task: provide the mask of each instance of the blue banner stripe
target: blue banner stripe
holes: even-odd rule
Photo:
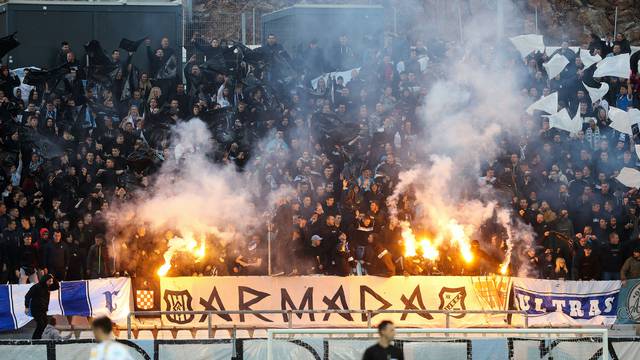
[[[93,307],[91,301],[90,290],[90,286],[91,282],[87,280],[85,280],[86,284],[86,298],[89,308],[90,316],[93,317]]]
[[[530,293],[534,293],[539,295],[548,296],[583,296],[586,294],[583,292],[571,292],[549,291],[539,291],[528,288],[517,286],[513,286],[514,290],[524,291]],[[606,296],[616,294],[620,292],[620,289],[616,289],[611,291],[599,292],[589,292],[589,295],[598,296]]]
[[[590,319],[595,316],[615,317],[617,312],[618,300],[618,294],[600,295],[594,295],[588,294],[565,296],[567,295],[554,295],[550,296],[544,295],[539,295],[532,291],[524,290],[518,288],[514,288],[514,293],[516,306],[525,311],[531,315],[542,315],[557,311],[557,305],[561,306],[562,312],[570,316],[575,319]],[[536,299],[539,303],[540,310],[536,310]],[[592,309],[592,305],[595,305],[594,314],[589,314]],[[527,305],[528,309],[522,307]]]
[[[0,330],[13,330],[17,328],[14,316],[12,309],[13,309],[10,289],[10,285],[0,285]]]
[[[67,316],[75,315],[84,316],[91,316],[90,306],[87,300],[87,281],[71,281],[69,282],[60,282],[60,303],[64,313]]]

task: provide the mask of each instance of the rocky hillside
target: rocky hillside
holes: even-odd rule
[[[417,28],[428,29],[430,33],[436,32],[441,36],[455,38],[458,31],[458,16],[464,23],[467,18],[482,11],[495,11],[496,0],[349,0],[345,1],[335,0],[194,0],[193,13],[194,21],[218,23],[222,16],[226,18],[224,29],[213,32],[224,32],[217,36],[226,36],[239,33],[240,25],[239,16],[229,16],[228,14],[252,13],[254,8],[258,14],[266,13],[297,4],[361,4],[382,5],[390,12],[385,26],[390,32],[395,28],[401,31],[408,28]],[[640,0],[504,0],[507,17],[505,25],[507,34],[534,33],[535,29],[536,7],[539,33],[543,34],[553,42],[559,42],[565,38],[575,44],[581,44],[588,40],[588,35],[593,32],[601,36],[613,34],[615,10],[618,6],[618,32],[623,32],[633,43],[640,44]],[[259,23],[256,27],[259,33]]]
[[[584,41],[586,36],[593,32],[601,36],[614,33],[615,10],[618,6],[618,20],[617,31],[623,33],[634,43],[640,43],[640,0],[529,0],[520,2],[519,7],[525,17],[531,20],[537,4],[538,8],[538,20],[539,28],[542,34],[560,39],[566,37],[571,40]]]

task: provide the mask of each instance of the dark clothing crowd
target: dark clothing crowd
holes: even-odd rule
[[[118,49],[106,53],[96,40],[84,46],[62,42],[56,62],[40,70],[29,69],[22,80],[5,66],[0,72],[0,188],[0,282],[36,282],[43,273],[64,281],[122,275],[152,278],[163,261],[163,247],[147,248],[151,237],[171,240],[171,233],[154,234],[142,224],[132,224],[135,234],[120,242],[105,216],[110,209],[131,201],[152,187],[157,170],[171,153],[170,126],[195,118],[205,121],[212,132],[212,161],[255,176],[264,197],[288,185],[295,193],[279,203],[264,226],[236,244],[211,245],[204,261],[174,267],[168,275],[252,275],[279,274],[382,275],[477,275],[496,272],[505,252],[504,235],[494,219],[486,222],[473,246],[478,258],[475,266],[463,266],[456,257],[442,256],[436,262],[404,255],[400,221],[412,221],[416,211],[411,193],[400,196],[397,219],[390,219],[387,201],[403,172],[424,159],[417,150],[422,135],[429,130],[419,111],[432,84],[444,76],[447,65],[456,60],[455,44],[430,44],[396,35],[355,47],[347,34],[326,50],[313,41],[295,53],[289,53],[272,34],[258,50],[218,39],[208,41],[196,35],[187,46],[187,63],[180,69],[179,54],[165,37],[157,45],[150,40],[123,41]],[[552,128],[539,112],[522,118],[522,137],[505,141],[498,156],[484,166],[475,187],[493,187],[512,201],[513,219],[530,225],[536,239],[530,247],[514,249],[513,274],[526,266],[529,276],[556,279],[626,279],[640,276],[640,231],[638,227],[640,195],[613,179],[621,168],[637,166],[634,139],[609,127],[606,108],[613,105],[624,110],[639,106],[637,68],[630,79],[607,78],[610,90],[602,101],[592,103],[582,84],[586,70],[572,50],[564,46],[558,50],[572,61],[559,76],[548,80],[543,64],[552,54],[535,53],[523,60],[511,49],[522,77],[521,93],[530,103],[557,90],[561,106],[585,118],[584,130],[574,135]],[[623,37],[611,43],[594,39],[588,50],[602,55],[631,50]],[[268,247],[276,256],[268,259]],[[77,59],[90,58],[89,65]]]

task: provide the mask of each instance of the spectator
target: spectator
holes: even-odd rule
[[[59,341],[68,340],[72,337],[73,333],[70,333],[63,337],[60,333],[56,328],[56,319],[52,316],[48,316],[48,323],[43,332],[41,338],[43,340],[50,340]]]
[[[98,233],[95,237],[95,243],[89,249],[87,257],[87,274],[91,280],[92,279],[107,277],[112,274],[108,248],[105,242],[104,235]]]
[[[603,273],[602,276],[602,280],[620,280],[620,271],[623,262],[622,247],[620,244],[619,235],[613,232],[608,235],[608,244],[604,245],[601,251],[601,261]]]
[[[25,296],[25,313],[30,316],[33,317],[36,322],[36,328],[31,339],[40,339],[48,323],[47,314],[49,307],[50,295],[50,291],[54,291],[58,289],[59,285],[57,281],[53,276],[49,274],[41,277],[39,282],[31,287]]]
[[[593,254],[593,250],[590,244],[584,245],[583,253],[579,256],[577,256],[574,262],[574,268],[572,271],[574,280],[599,280],[601,276],[601,268],[599,259]]]
[[[66,275],[70,259],[68,250],[66,245],[62,240],[62,233],[59,229],[54,232],[53,240],[44,247],[44,272],[52,274],[56,279],[66,279]]]
[[[555,266],[554,271],[552,277],[552,279],[559,280],[565,280],[569,279],[569,271],[567,267],[565,259],[561,257],[557,257],[555,261]]]
[[[632,256],[626,259],[621,269],[620,274],[620,279],[624,282],[629,279],[633,279],[640,278],[640,248],[636,247],[633,251]]]

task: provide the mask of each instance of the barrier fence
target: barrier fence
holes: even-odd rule
[[[507,316],[519,315],[523,317],[524,321],[524,328],[528,328],[529,324],[528,319],[529,315],[526,311],[510,310],[423,310],[353,310],[259,310],[199,311],[145,311],[131,312],[127,317],[127,339],[131,339],[134,326],[132,320],[136,316],[156,317],[170,315],[207,315],[207,334],[208,338],[213,338],[213,328],[212,317],[216,315],[266,315],[272,314],[286,315],[288,320],[288,329],[294,329],[293,322],[293,315],[308,314],[355,314],[366,315],[367,323],[367,328],[372,328],[372,319],[374,315],[383,314],[417,314],[427,312],[434,314],[445,314],[445,328],[450,328],[450,320],[453,315],[479,314],[486,315],[509,315]]]
[[[562,335],[574,337],[585,335],[596,335],[600,337],[602,346],[601,355],[601,360],[609,360],[609,342],[608,329],[604,328],[572,329],[512,329],[504,328],[500,329],[492,328],[460,329],[451,329],[447,328],[433,329],[406,329],[400,328],[395,330],[398,338],[404,334],[420,334],[424,335],[439,334],[451,335],[452,334],[465,334],[480,335],[484,336],[488,334],[505,335],[531,336],[535,335],[549,337]],[[373,334],[377,333],[377,329],[269,329],[267,332],[267,360],[274,360],[273,352],[275,335],[330,335],[341,334],[345,335],[368,334]]]

